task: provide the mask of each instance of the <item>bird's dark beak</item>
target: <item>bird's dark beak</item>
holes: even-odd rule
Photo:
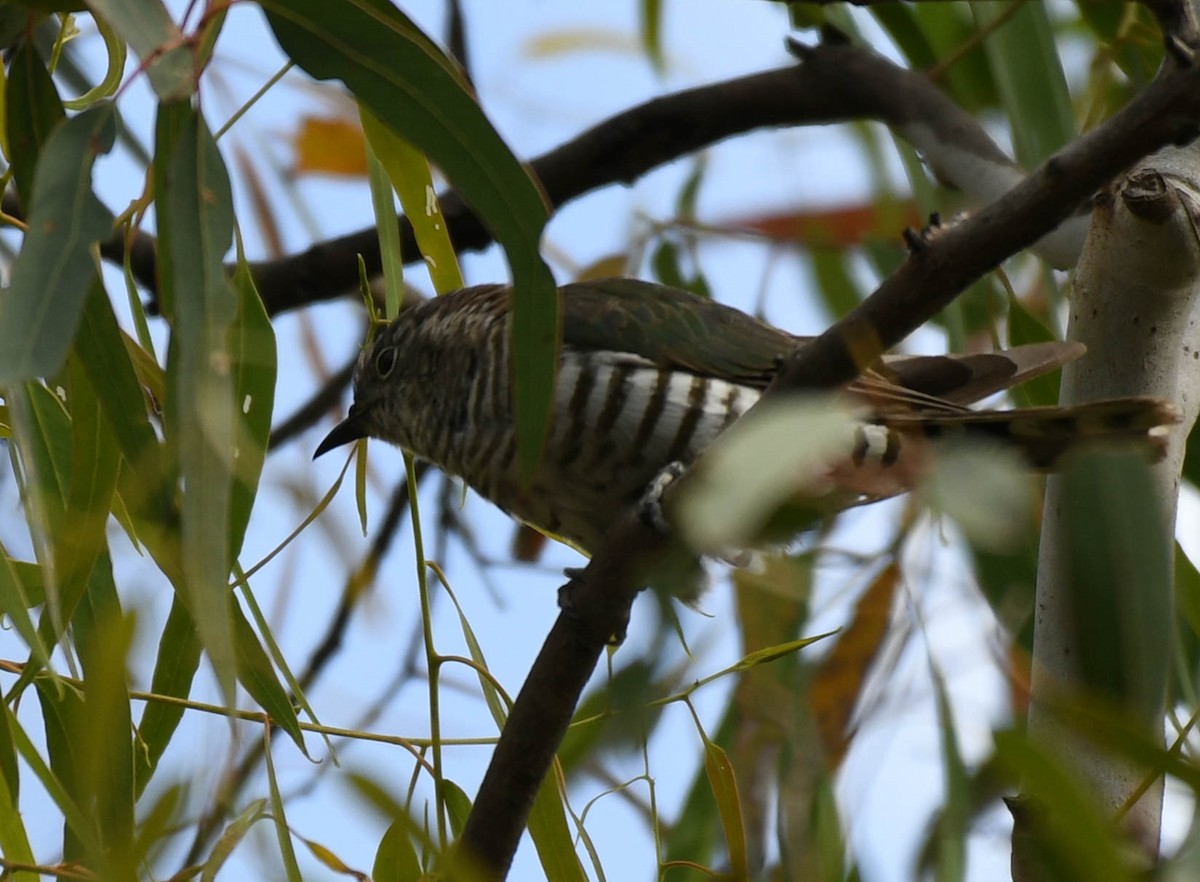
[[[313,460],[333,449],[367,436],[367,428],[366,421],[368,410],[355,404],[351,406],[347,418],[338,424],[322,441],[318,446],[313,456]]]

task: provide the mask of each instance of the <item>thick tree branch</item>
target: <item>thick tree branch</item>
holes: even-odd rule
[[[972,218],[928,237],[897,272],[849,316],[794,353],[766,397],[801,389],[832,388],[851,380],[866,365],[944,308],[959,292],[1009,256],[1028,246],[1071,214],[1080,203],[1139,158],[1167,144],[1186,141],[1194,137],[1200,115],[1200,70],[1169,70],[1111,120],[1065,148],[1019,186]],[[477,797],[460,846],[490,877],[503,878],[510,864],[538,787],[544,778],[582,691],[610,635],[620,631],[637,588],[637,566],[663,552],[669,542],[630,513],[617,525],[581,575],[567,587],[572,606],[559,617],[515,703]],[[668,501],[688,483],[686,476],[668,491]],[[814,57],[832,57],[814,49]]]
[[[731,137],[765,127],[808,125],[863,119],[881,120],[912,141],[939,176],[970,193],[1000,173],[1002,186],[978,191],[979,202],[990,201],[1020,177],[1019,171],[976,121],[921,74],[900,67],[868,50],[846,44],[799,48],[803,63],[659,97],[608,119],[528,163],[553,209],[611,183],[631,183],[655,168]],[[357,255],[362,254],[370,275],[381,271],[376,229],[370,228],[317,244],[301,253],[252,265],[255,280],[269,313],[274,314],[338,297],[358,284]],[[478,250],[494,240],[458,193],[451,190],[440,197],[450,239],[458,251]],[[135,278],[152,292],[156,285],[153,237],[141,233],[132,238],[130,258]],[[421,259],[410,223],[400,217],[401,251],[406,263]],[[120,263],[127,247],[122,237],[104,244],[104,257]]]

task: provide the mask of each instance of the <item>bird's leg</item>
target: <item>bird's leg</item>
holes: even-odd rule
[[[662,499],[666,488],[683,474],[686,468],[682,462],[674,461],[662,468],[647,486],[638,503],[638,512],[642,521],[664,535],[671,535],[671,526],[663,510]]]
[[[671,535],[671,526],[663,510],[662,497],[667,487],[684,473],[686,466],[680,461],[670,463],[659,471],[647,486],[637,504],[638,517],[647,525],[664,535]],[[558,606],[567,615],[578,615],[574,602],[574,595],[578,587],[578,580],[586,576],[586,568],[564,568],[564,575],[569,581],[558,590]],[[628,618],[614,633],[609,639],[610,645],[619,645],[625,640]],[[687,592],[690,596],[695,592]]]

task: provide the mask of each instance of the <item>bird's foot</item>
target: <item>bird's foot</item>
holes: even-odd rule
[[[670,523],[663,509],[663,496],[667,487],[682,475],[687,470],[683,462],[673,461],[660,470],[647,486],[638,503],[638,513],[642,521],[665,536],[672,532]]]

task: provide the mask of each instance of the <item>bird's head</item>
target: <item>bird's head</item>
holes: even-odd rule
[[[407,312],[381,330],[360,354],[354,373],[354,400],[345,419],[335,426],[316,448],[314,459],[335,448],[365,437],[374,437],[407,447],[406,427],[418,402],[410,400],[415,396],[428,395],[431,369],[430,359],[422,357],[424,349],[414,337],[416,325]]]

